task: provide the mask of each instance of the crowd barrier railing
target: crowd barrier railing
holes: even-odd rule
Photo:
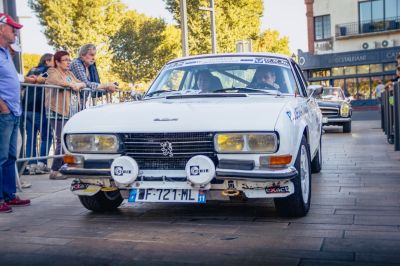
[[[22,115],[20,121],[19,154],[17,162],[18,177],[28,170],[29,174],[36,174],[45,173],[49,171],[48,165],[50,165],[49,160],[63,157],[64,153],[57,141],[61,141],[59,137],[63,128],[70,117],[76,113],[84,109],[99,105],[137,100],[136,96],[137,94],[130,91],[117,91],[112,93],[102,90],[92,90],[87,88],[83,89],[78,92],[68,88],[53,85],[21,83],[21,99]],[[18,178],[18,185],[20,186]]]

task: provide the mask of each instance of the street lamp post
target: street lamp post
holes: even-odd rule
[[[182,56],[184,56],[184,57],[189,55],[188,40],[188,34],[187,17],[187,13],[186,0],[180,0],[180,4],[181,24],[181,28],[182,48]]]
[[[211,16],[211,28],[212,46],[212,53],[217,53],[217,41],[216,36],[215,17],[215,11],[214,0],[210,0],[210,6],[209,8],[205,7],[201,7],[199,8],[200,10],[209,11]]]

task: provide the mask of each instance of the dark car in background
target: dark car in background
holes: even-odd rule
[[[349,99],[345,97],[343,90],[339,87],[324,87],[322,94],[317,97],[317,102],[320,108],[325,121],[324,125],[330,125],[343,126],[343,133],[351,133],[351,122],[352,110]]]

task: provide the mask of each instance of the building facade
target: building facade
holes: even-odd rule
[[[308,52],[298,51],[298,61],[310,83],[342,87],[348,96],[352,96],[356,100],[370,100],[375,98],[374,89],[380,80],[385,82],[394,78],[396,66],[395,59],[400,50],[400,0],[305,0],[308,32]]]

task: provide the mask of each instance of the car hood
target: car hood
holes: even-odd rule
[[[129,132],[133,133],[138,132],[194,132],[217,131],[241,131],[245,130],[258,131],[274,130],[277,119],[284,106],[295,97],[289,96],[253,95],[255,96],[237,97],[195,98],[183,99],[156,99],[119,104],[113,104],[87,109],[77,114],[70,119],[64,129],[64,133],[88,133]]]

